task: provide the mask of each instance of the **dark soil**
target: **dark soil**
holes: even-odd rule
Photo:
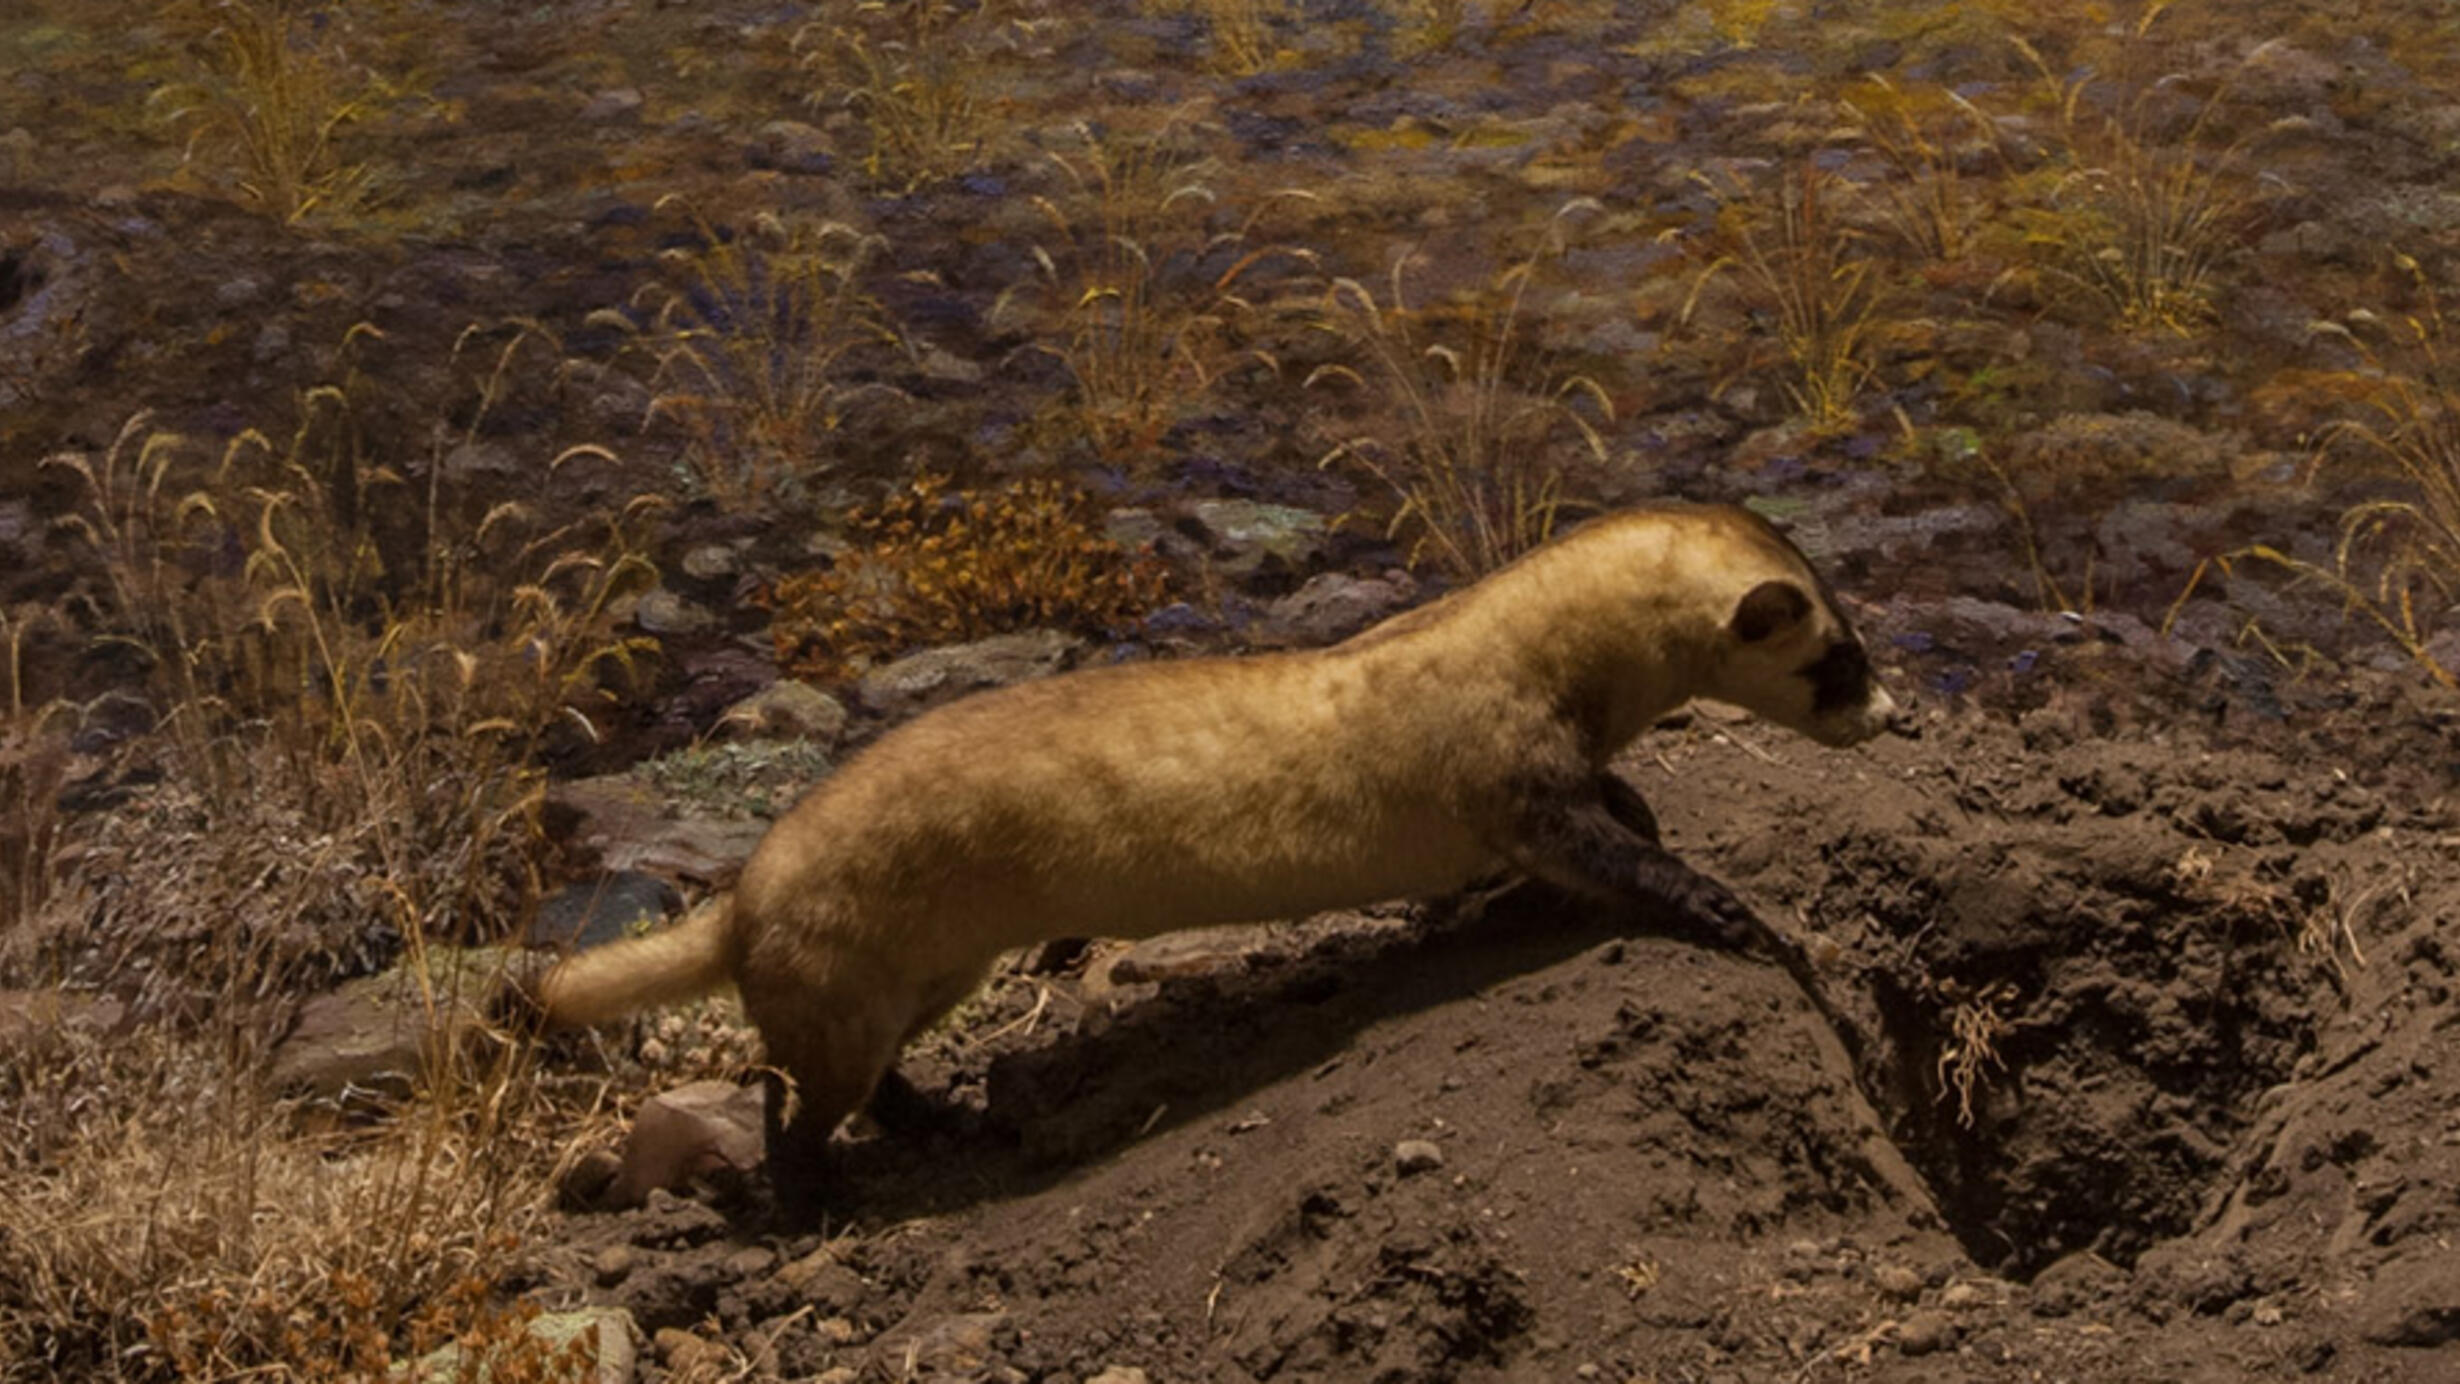
[[[2375,710],[2380,763],[2333,762],[2294,724],[2242,738],[2129,728],[2098,736],[2047,710],[2015,727],[1971,716],[1935,719],[1920,739],[1834,754],[1706,719],[1652,740],[1623,770],[1654,800],[1676,846],[1813,943],[1840,1033],[1776,967],[1654,935],[1646,918],[1600,918],[1535,890],[1223,937],[1209,973],[1152,983],[1014,976],[906,1068],[970,1115],[959,1133],[876,1136],[848,1147],[825,1237],[687,1206],[571,1221],[574,1256],[628,1242],[631,1266],[591,1295],[629,1305],[649,1329],[719,1323],[740,1346],[772,1339],[781,1359],[861,1364],[866,1377],[1077,1378],[1129,1364],[1157,1379],[2447,1379],[2460,1167],[2460,1075],[2446,1055],[2459,1012],[2447,924],[2460,890],[2448,804],[2420,792],[2454,750],[2449,734],[2395,696]],[[1957,1000],[1987,996],[2000,1024],[1963,1118],[1942,1066]],[[1403,1172],[1395,1146],[1431,1140],[1442,1165]]]

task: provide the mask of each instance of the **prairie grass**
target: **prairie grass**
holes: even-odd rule
[[[362,207],[374,183],[370,166],[345,155],[346,132],[385,98],[384,83],[355,63],[327,28],[313,39],[288,0],[181,0],[171,10],[178,25],[192,34],[199,74],[194,82],[162,88],[153,99],[167,121],[190,128],[190,160],[202,156],[231,165],[242,198],[286,223],[316,215],[344,217]]]
[[[2318,322],[2313,329],[2357,351],[2360,368],[2315,376],[2314,387],[2338,392],[2349,413],[2320,434],[2312,471],[2328,467],[2349,478],[2371,482],[2385,491],[2343,510],[2328,560],[2313,561],[2261,543],[2208,561],[2196,574],[2250,558],[2290,572],[2297,581],[2326,589],[2350,613],[2371,622],[2445,687],[2460,687],[2460,669],[2440,661],[2428,644],[2460,608],[2460,374],[2449,354],[2450,329],[2420,264],[2404,254],[2396,262],[2413,278],[2418,307],[2409,313],[2389,317],[2368,311],[2350,314],[2348,323]]]
[[[1865,234],[1836,214],[1833,204],[1841,190],[1837,179],[1806,160],[1765,195],[1750,196],[1734,189],[1710,188],[1719,198],[1718,239],[1725,248],[1701,272],[1681,317],[1690,321],[1704,291],[1728,269],[1737,273],[1746,306],[1768,323],[1771,342],[1750,354],[1745,371],[1771,371],[1795,414],[1815,429],[1836,429],[1857,420],[1863,394],[1877,372],[1877,348],[1890,306],[1886,275]]]
[[[1081,123],[1073,130],[1073,149],[1048,155],[1072,184],[1069,200],[1035,199],[1052,230],[1052,246],[1036,248],[1049,318],[1045,348],[1064,365],[1075,390],[1069,424],[1105,462],[1134,462],[1155,456],[1168,429],[1240,361],[1273,363],[1232,345],[1236,326],[1257,309],[1241,288],[1257,266],[1277,257],[1308,263],[1306,252],[1249,243],[1260,217],[1279,199],[1309,195],[1287,190],[1264,198],[1235,228],[1215,233],[1211,225],[1220,200],[1212,184],[1220,167],[1200,152],[1202,129],[1176,113],[1149,129],[1102,131]],[[1012,293],[994,311],[995,320],[1017,299]]]
[[[1296,17],[1291,0],[1148,0],[1148,10],[1190,13],[1206,21],[1210,40],[1208,54],[1212,66],[1225,73],[1240,76],[1255,75],[1273,65],[1280,46],[1277,40],[1278,30]]]
[[[1893,176],[1878,182],[1883,217],[1890,230],[1917,255],[1934,262],[1954,262],[1969,253],[1989,194],[1981,181],[1965,171],[1967,145],[1978,142],[1996,151],[1998,133],[1992,118],[1959,93],[1945,87],[1900,87],[1881,74],[1872,74],[1845,98],[1862,139],[1878,154]]]
[[[634,304],[648,312],[645,326],[623,312],[600,311],[589,321],[626,331],[655,361],[646,426],[665,423],[681,431],[689,483],[726,508],[749,508],[787,495],[834,465],[831,449],[842,406],[855,392],[844,369],[863,346],[893,346],[896,340],[862,281],[881,240],[844,223],[763,213],[741,228],[723,231],[694,212],[695,242],[664,254],[667,280],[641,289]]]
[[[2020,35],[2012,40],[2036,75],[2036,102],[2053,117],[2056,146],[2050,163],[2026,180],[2039,185],[2036,205],[2019,211],[2026,241],[2044,253],[2045,272],[2103,302],[2122,331],[2190,336],[2210,321],[2222,271],[2236,252],[2254,202],[2239,168],[2238,146],[2218,141],[2212,133],[2222,94],[2192,100],[2171,77],[2145,74],[2143,62],[2160,54],[2151,30],[2169,6],[2159,0],[2144,7],[2115,56],[2117,90],[2107,104],[2094,96],[2095,72],[2065,75]]]
[[[1413,307],[1405,294],[1406,258],[1395,261],[1386,303],[1356,279],[1335,279],[1325,298],[1324,327],[1354,344],[1364,363],[1318,367],[1307,384],[1347,383],[1366,399],[1372,416],[1392,426],[1359,431],[1334,444],[1318,464],[1354,467],[1384,487],[1395,503],[1385,532],[1408,539],[1411,564],[1429,560],[1464,581],[1485,574],[1546,541],[1569,505],[1565,440],[1601,466],[1607,458],[1604,436],[1581,403],[1611,422],[1614,409],[1603,387],[1587,375],[1550,375],[1525,338],[1523,319],[1530,286],[1547,259],[1560,251],[1565,221],[1598,206],[1579,198],[1557,210],[1527,258],[1502,270],[1473,300],[1448,313]]]
[[[429,1052],[414,1112],[373,1132],[304,1133],[304,1109],[265,1088],[264,1066],[303,992],[408,957],[430,1018],[467,1011],[485,974],[447,944],[498,939],[522,921],[539,885],[542,754],[556,737],[585,737],[650,647],[617,629],[620,598],[655,577],[641,548],[652,500],[606,508],[561,492],[571,472],[612,460],[599,448],[545,458],[529,499],[473,507],[449,460],[483,433],[517,354],[555,351],[533,328],[467,332],[451,363],[476,393],[420,464],[369,456],[360,379],[304,393],[284,439],[251,429],[218,443],[134,416],[109,448],[48,458],[83,497],[65,527],[86,548],[86,584],[56,608],[9,615],[10,686],[0,784],[30,829],[0,837],[14,910],[0,921],[0,983],[110,1006],[117,1020],[61,1023],[15,1038],[0,1081],[0,1372],[38,1377],[367,1379],[447,1339],[520,1379],[576,1378],[572,1359],[532,1343],[501,1298],[553,1167],[555,1138],[586,1115],[553,1107],[530,1079],[524,1047],[481,1029]],[[116,663],[148,714],[109,762],[150,771],[123,779],[112,811],[63,812],[57,734],[81,709],[28,691],[15,655],[40,621]],[[377,516],[411,519],[407,548],[386,540]]]
[[[807,98],[815,107],[843,103],[860,114],[870,141],[862,162],[865,175],[876,185],[905,190],[975,169],[991,156],[1003,127],[1003,113],[992,95],[990,34],[1003,20],[1003,6],[993,0],[968,8],[938,0],[870,0],[840,8],[842,14],[806,25],[792,41],[806,71],[821,83]]]

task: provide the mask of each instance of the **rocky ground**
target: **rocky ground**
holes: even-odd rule
[[[2439,7],[2225,1],[2153,11],[1973,4],[1431,5],[385,3],[300,9],[291,94],[348,104],[341,143],[289,184],[246,156],[267,100],[224,46],[256,5],[0,4],[0,1021],[0,1376],[367,1378],[303,1361],[311,1327],[360,1322],[390,1360],[464,1268],[485,1303],[596,1310],[641,1379],[1372,1380],[2442,1380],[2460,1375],[2460,965],[2453,546],[2437,289],[2459,258],[2460,43]],[[852,1133],[824,1223],[789,1222],[740,1168],[742,1106],[717,1102],[702,1175],[620,1211],[595,1196],[627,1128],[670,1087],[745,1074],[757,1053],[723,1002],[543,1049],[515,1081],[448,1101],[427,1034],[491,979],[497,943],[621,932],[723,883],[772,815],[881,729],[968,689],[1101,661],[1329,643],[1460,579],[1391,516],[1384,466],[1546,397],[1574,400],[1504,446],[1558,458],[1579,507],[1666,497],[1747,502],[1785,525],[1845,592],[1920,736],[1832,753],[1703,708],[1647,737],[1623,766],[1682,852],[1813,946],[1819,985],[1525,888],[1016,961],[903,1066],[950,1119]],[[1083,492],[1069,543],[1158,563],[1150,608],[835,648],[780,638],[795,581],[854,567],[862,513],[927,471],[970,495],[1053,475]],[[230,1199],[289,1152],[340,1179],[441,1112],[486,1210],[416,1194],[308,1231],[284,1194]],[[2191,216],[2155,225],[2149,299],[2110,291],[2132,158],[2183,179]],[[394,1246],[368,1226],[419,1225],[372,1287],[295,1262],[307,1241]],[[2344,520],[2385,499],[2444,517],[2409,546]],[[765,362],[827,358],[791,409],[753,403]],[[1412,362],[1494,358],[1508,389],[1453,389]],[[794,235],[858,238],[861,258],[820,263]],[[158,1146],[114,1132],[194,1109]],[[814,327],[849,284],[860,331]],[[1262,15],[1260,59],[1231,43],[1240,13]],[[1134,294],[1151,320],[1084,314]],[[1152,327],[1151,360],[1104,353]]]

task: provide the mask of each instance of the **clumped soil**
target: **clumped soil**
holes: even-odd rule
[[[1651,738],[1622,769],[1656,803],[1675,846],[1811,942],[1833,1025],[1778,967],[1665,936],[1650,917],[1605,917],[1534,888],[1179,942],[1165,979],[1117,983],[1098,948],[1081,975],[1008,976],[958,1025],[908,1056],[906,1071],[961,1112],[942,1132],[861,1137],[846,1148],[825,1230],[685,1201],[570,1220],[560,1277],[633,1309],[646,1329],[721,1327],[741,1350],[785,1367],[854,1364],[868,1377],[1083,1378],[1117,1365],[1160,1379],[2446,1379],[2452,1366],[2460,1151],[2450,915],[2460,888],[2441,783],[2451,770],[2450,719],[2392,689],[2362,709],[2379,757],[2325,767],[2298,726],[2089,732],[2090,716],[1938,717],[1918,739],[1826,753],[1754,725],[1703,718]],[[1956,1050],[1979,1042],[1967,1112],[1955,1091]]]

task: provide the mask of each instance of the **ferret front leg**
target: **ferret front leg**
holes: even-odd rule
[[[1683,862],[1647,833],[1657,826],[1654,817],[1636,791],[1606,775],[1578,789],[1532,793],[1515,815],[1513,840],[1502,844],[1506,856],[1529,874],[1585,897],[1620,903],[1640,903],[1672,914],[1706,943],[1740,950],[1758,939],[1777,949],[1777,939],[1751,909],[1721,883]]]

